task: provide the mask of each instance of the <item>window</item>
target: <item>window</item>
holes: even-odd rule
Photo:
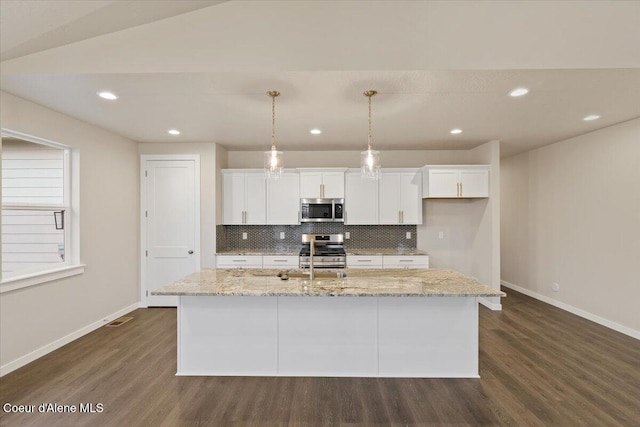
[[[1,247],[2,281],[1,292],[71,275],[64,273],[61,277],[60,272],[69,272],[70,268],[79,263],[78,248],[74,243],[77,239],[77,189],[71,188],[74,181],[72,159],[74,155],[69,147],[7,130],[2,130],[2,243]]]

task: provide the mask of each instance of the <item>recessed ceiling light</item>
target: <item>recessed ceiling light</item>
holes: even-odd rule
[[[319,129],[314,129],[310,130],[310,133],[314,135],[318,135],[322,133],[323,132]]]
[[[528,93],[529,91],[529,89],[525,88],[517,88],[513,90],[508,94],[512,97],[517,97],[522,96]]]
[[[457,129],[453,129],[449,132],[452,134],[459,134],[463,132],[461,129],[455,128]]]
[[[584,121],[591,121],[596,120],[600,118],[600,116],[595,114],[590,114],[592,115],[588,115],[583,118]]]
[[[172,129],[168,130],[168,133],[172,135],[180,135],[181,132],[179,130],[175,129]]]
[[[109,100],[114,100],[118,99],[118,96],[115,94],[111,92],[107,91],[102,91],[97,93],[101,98]]]

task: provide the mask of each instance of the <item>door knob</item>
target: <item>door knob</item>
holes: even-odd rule
[[[192,254],[195,252],[193,250],[189,250],[188,253],[188,254]]]

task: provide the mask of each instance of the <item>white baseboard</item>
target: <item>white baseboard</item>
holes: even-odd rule
[[[576,315],[616,331],[632,337],[636,339],[640,339],[640,331],[633,329],[593,314],[578,308],[519,286],[505,281],[501,281],[501,285],[529,296]]]
[[[480,297],[478,301],[479,301],[479,303],[492,310],[497,311],[501,311],[502,309],[502,304],[500,303],[494,303],[483,297]]]
[[[1,377],[55,350],[91,332],[116,319],[140,307],[140,302],[135,303],[86,326],[36,350],[10,362],[4,365],[0,366],[0,377]]]

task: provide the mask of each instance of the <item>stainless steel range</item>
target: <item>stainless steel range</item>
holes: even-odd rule
[[[302,234],[302,239],[303,247],[300,252],[299,263],[299,268],[310,268],[310,257],[312,250],[311,245],[314,245],[313,256],[313,268],[346,268],[346,253],[344,247],[344,238],[343,234],[327,234],[323,235],[317,234]]]

